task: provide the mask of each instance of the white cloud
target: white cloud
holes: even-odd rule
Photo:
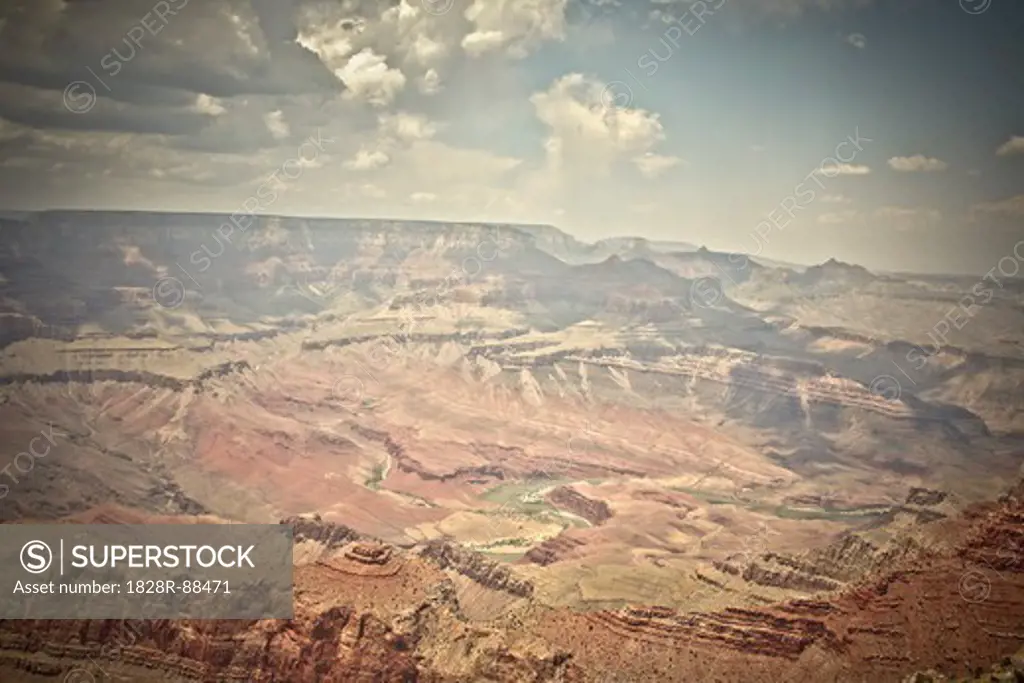
[[[392,103],[397,95],[406,86],[406,77],[398,68],[389,68],[385,56],[375,53],[372,48],[365,48],[347,60],[346,65],[334,71],[336,75],[347,87],[346,96],[365,101],[374,106],[383,107]]]
[[[571,163],[579,169],[607,170],[618,158],[642,156],[665,138],[664,130],[657,114],[638,108],[608,107],[604,97],[606,85],[602,82],[574,73],[559,78],[546,91],[534,94],[530,99],[540,120],[550,128],[550,134],[545,144],[550,164],[560,167],[565,163]]]
[[[395,140],[406,143],[433,138],[437,131],[437,125],[424,116],[405,112],[398,112],[394,114],[384,114],[379,119],[379,130],[382,137],[389,140]]]
[[[866,46],[866,38],[863,34],[857,33],[852,33],[846,36],[845,41],[849,44],[859,49],[864,49]]]
[[[408,50],[409,56],[418,63],[425,66],[441,61],[448,53],[448,46],[439,40],[427,36],[426,34],[420,33],[413,40]]]
[[[464,15],[474,28],[462,41],[463,48],[468,54],[476,56],[503,48],[509,56],[516,58],[524,57],[543,40],[564,40],[566,28],[565,12],[568,0],[474,0]]]
[[[999,156],[1006,156],[1020,154],[1024,154],[1024,136],[1012,136],[1009,140],[999,147],[996,153]]]
[[[441,91],[442,88],[439,74],[435,69],[431,68],[419,79],[418,84],[420,92],[425,95],[434,95]]]
[[[819,223],[831,225],[849,223],[861,217],[859,212],[852,210],[837,212],[828,212],[819,215],[817,220]]]
[[[894,170],[901,172],[932,172],[943,171],[948,168],[948,164],[945,162],[936,158],[930,158],[919,154],[909,157],[893,157],[888,160],[888,165]]]
[[[264,122],[267,128],[275,139],[286,139],[290,134],[290,128],[281,110],[277,110],[264,115]]]
[[[429,192],[413,192],[409,198],[415,203],[434,203],[437,199],[437,195]]]
[[[634,158],[633,162],[644,176],[651,179],[656,178],[666,171],[680,164],[683,161],[677,157],[661,155],[652,152],[648,152],[643,155]]]
[[[344,163],[345,168],[356,171],[376,170],[388,165],[394,155],[409,147],[413,143],[433,138],[439,126],[422,115],[400,111],[393,113],[382,114],[378,117],[377,138],[371,145],[363,144],[353,158]]]
[[[435,186],[463,184],[497,183],[506,173],[520,166],[521,160],[508,157],[503,157],[481,150],[455,148],[433,140],[422,140],[414,143],[407,149],[401,152],[401,163]]]
[[[387,197],[387,192],[382,188],[377,185],[368,183],[356,185],[351,184],[346,186],[346,191],[357,196],[375,199],[382,199]]]
[[[1014,217],[1024,217],[1024,194],[1019,194],[1003,200],[976,204],[971,207],[971,214],[976,214],[980,213]]]
[[[854,164],[841,163],[839,164],[833,164],[821,167],[815,171],[816,174],[823,175],[827,177],[833,177],[837,175],[865,175],[870,174],[871,170],[869,166]]]
[[[227,109],[223,106],[220,99],[211,96],[204,93],[197,94],[195,103],[192,106],[192,110],[201,113],[216,117],[226,113]]]
[[[851,200],[843,195],[839,194],[826,194],[821,197],[820,201],[825,203],[846,204],[851,202]]]
[[[470,56],[476,57],[499,48],[505,43],[506,39],[502,31],[491,31],[479,31],[468,34],[463,39],[461,44],[463,48]]]
[[[353,43],[350,36],[350,32],[344,28],[340,18],[331,23],[322,21],[311,20],[310,25],[300,30],[296,42],[319,56],[327,66],[341,65],[353,51]]]
[[[390,157],[382,151],[378,150],[374,150],[360,149],[353,158],[343,164],[346,168],[357,171],[372,170],[386,166],[390,161]]]

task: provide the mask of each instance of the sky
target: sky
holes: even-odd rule
[[[1024,262],[1024,74],[1024,5],[1008,0],[112,0],[5,0],[0,6],[0,210],[72,208],[229,212],[551,224],[586,242],[619,235],[682,241],[807,264],[834,258],[881,270],[981,274],[1005,258]]]

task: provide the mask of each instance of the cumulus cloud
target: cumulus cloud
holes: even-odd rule
[[[934,172],[943,171],[948,168],[948,164],[944,161],[934,158],[926,157],[919,154],[909,157],[893,157],[889,159],[887,163],[893,170],[901,172]]]
[[[461,44],[464,50],[472,56],[476,57],[499,48],[504,44],[506,39],[504,35],[501,31],[476,31],[464,37]]]
[[[565,39],[566,25],[565,13],[567,0],[474,0],[465,13],[465,17],[473,24],[473,30],[462,39],[462,48],[471,55],[477,56],[503,48],[509,56],[517,58],[524,57],[541,42],[547,40],[561,40]]]
[[[426,116],[404,112],[382,115],[379,119],[379,132],[383,138],[407,143],[419,140],[425,140],[434,137],[438,128],[437,124],[429,120]]]
[[[438,125],[422,115],[401,111],[379,115],[375,141],[364,144],[356,153],[353,158],[344,163],[344,168],[356,171],[367,171],[382,168],[390,163],[393,155],[415,142],[431,139],[437,133]]]
[[[376,215],[507,221],[552,222],[585,235],[633,228],[642,212],[644,229],[671,231],[687,211],[687,226],[739,224],[748,219],[729,206],[723,185],[755,196],[763,183],[740,189],[743,179],[713,177],[726,162],[700,144],[679,144],[695,131],[674,129],[646,103],[672,94],[672,80],[648,93],[635,83],[638,101],[617,107],[603,96],[608,79],[628,80],[623,70],[637,55],[622,39],[620,19],[633,20],[631,3],[599,0],[586,3],[599,22],[581,26],[577,0],[451,0],[451,11],[431,13],[449,0],[427,3],[416,0],[192,0],[155,35],[148,34],[114,77],[99,63],[114,47],[128,55],[125,32],[140,22],[138,5],[127,0],[10,0],[0,7],[0,148],[4,149],[0,191],[9,203],[64,204],[175,208],[183,204],[231,211],[288,158],[293,158],[302,141],[321,131],[333,141],[282,194],[275,211]],[[803,13],[853,8],[859,0],[729,0],[708,22],[768,16],[794,19]],[[865,220],[895,228],[938,220],[937,210],[890,207],[860,212],[842,210],[862,206],[839,195],[820,197],[823,224]],[[772,151],[780,175],[820,151],[764,139],[765,127],[740,115],[726,122],[735,153]],[[550,71],[558,61],[520,59],[565,40],[570,54],[608,68],[593,75]],[[87,115],[70,111],[63,97],[67,83],[89,77],[87,66],[103,77]],[[699,169],[690,188],[698,201],[666,209],[665,187],[683,165]],[[857,160],[820,169],[821,176],[866,176],[874,170]],[[976,205],[976,216],[1010,216],[1022,199]],[[688,14],[687,27],[695,23],[691,1],[651,3],[666,14]],[[1016,135],[996,150],[1001,157],[1024,151],[1023,140]],[[895,162],[921,169],[945,162],[918,155]],[[601,27],[604,42],[589,42],[582,32]],[[698,56],[707,40],[688,43]],[[894,203],[905,192],[878,195]],[[856,35],[835,34],[857,46]],[[601,50],[615,59],[591,60]],[[715,209],[698,209],[705,196]]]
[[[420,77],[418,81],[418,86],[421,93],[425,95],[434,95],[440,92],[442,88],[440,76],[436,70],[431,68]]]
[[[997,149],[996,155],[1000,156],[1007,156],[1020,154],[1024,154],[1024,136],[1011,136],[1011,138]]]
[[[384,152],[380,150],[374,150],[360,149],[353,158],[344,163],[345,168],[352,170],[359,171],[373,170],[387,165],[390,161],[390,157]]]
[[[582,168],[606,170],[620,158],[642,157],[666,137],[658,114],[643,109],[630,107],[608,107],[605,83],[578,73],[573,73],[559,78],[545,91],[534,94],[530,99],[537,116],[550,130],[545,146],[550,163],[558,168],[568,161]]]
[[[459,99],[473,68],[488,69],[566,37],[565,0],[481,2],[455,0],[451,12],[431,14],[419,0],[216,0],[194,1],[167,22],[158,35],[145,34],[142,48],[124,43],[125,30],[139,24],[139,6],[120,0],[99,3],[13,0],[0,4],[0,137],[6,169],[18,169],[17,182],[2,182],[4,197],[26,197],[18,188],[31,188],[34,204],[54,201],[73,206],[77,202],[144,207],[155,199],[170,208],[177,196],[216,210],[234,210],[241,199],[295,153],[306,138],[322,131],[334,142],[292,182],[275,210],[320,205],[337,213],[331,202],[346,201],[343,211],[372,211],[389,197],[421,204],[432,195],[431,211],[477,212],[499,187],[511,197],[494,206],[528,215],[535,205],[516,185],[523,172],[523,159],[456,142],[435,140],[447,117],[461,117]],[[87,115],[69,110],[62,98],[67,84],[83,77],[87,65],[105,80],[88,84],[95,92]],[[462,46],[467,35],[500,33],[498,43],[472,58]],[[99,64],[114,46],[125,56],[113,78]],[[518,92],[495,88],[506,104],[529,102],[526,85]]]
[[[285,139],[289,137],[291,130],[281,110],[275,110],[264,115],[264,121],[272,136],[276,139]]]
[[[204,93],[199,93],[191,110],[212,116],[219,116],[227,112],[220,99],[212,97]]]
[[[858,33],[853,33],[846,36],[845,41],[849,44],[859,49],[865,49],[867,41],[865,35]]]
[[[647,152],[641,156],[636,157],[632,160],[643,176],[652,179],[658,177],[668,170],[679,165],[682,161],[679,157],[661,155],[651,152]]]
[[[406,77],[398,68],[390,68],[387,64],[385,56],[377,54],[370,48],[366,48],[349,58],[345,65],[334,72],[348,89],[346,94],[353,98],[363,100],[374,106],[384,107],[392,103],[397,95],[406,86]]]

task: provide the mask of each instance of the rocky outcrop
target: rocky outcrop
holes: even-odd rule
[[[349,607],[334,607],[287,621],[112,621],[21,621],[0,623],[0,668],[72,680],[71,671],[79,671],[78,680],[99,680],[117,673],[129,680],[156,675],[164,679],[267,683],[285,680],[296,683],[347,683],[360,680],[417,681],[442,681],[440,677],[423,676],[409,646],[386,624],[369,613],[357,613]],[[131,632],[131,636],[112,649],[115,634]]]
[[[765,611],[731,608],[719,613],[682,615],[668,608],[626,608],[617,612],[597,612],[587,617],[606,629],[632,639],[665,645],[689,643],[705,647],[721,648],[735,652],[795,660],[813,643],[834,650],[841,650],[841,638],[819,620],[795,616],[783,616]]]
[[[842,535],[835,541],[821,548],[796,556],[792,556],[776,553],[766,553],[764,559],[792,569],[809,577],[820,577],[842,583],[854,580],[864,574],[914,556],[922,550],[912,538],[901,539],[885,547],[879,547],[856,533],[851,532]]]
[[[386,544],[375,542],[354,542],[345,546],[340,553],[322,555],[317,561],[319,567],[345,575],[338,580],[347,580],[351,577],[375,578],[379,579],[397,576],[405,567],[406,563],[393,547]]]
[[[574,550],[586,545],[585,541],[570,535],[569,532],[564,532],[553,538],[548,539],[531,549],[524,555],[524,559],[529,562],[543,566],[547,566],[562,560],[571,555]]]
[[[804,570],[800,568],[772,562],[772,556],[760,558],[741,565],[728,561],[714,561],[712,566],[725,573],[742,577],[745,581],[754,584],[804,592],[833,591],[844,585],[840,582],[822,575],[813,570]]]
[[[345,549],[344,555],[348,559],[358,562],[370,565],[384,565],[388,563],[392,555],[392,547],[388,545],[380,543],[353,543]]]
[[[535,587],[528,581],[514,577],[507,566],[487,559],[478,553],[441,541],[431,541],[425,545],[421,551],[421,556],[443,569],[450,569],[490,589],[505,592],[518,597],[531,597]]]
[[[0,681],[28,672],[42,680],[59,680],[75,669],[136,681],[156,677],[190,681],[327,682],[358,681],[593,683],[604,680],[685,682],[699,680],[817,683],[823,680],[903,681],[909,672],[930,670],[933,681],[966,673],[1016,652],[1024,643],[1024,564],[1014,551],[1024,549],[1024,488],[947,523],[951,547],[887,557],[887,551],[850,534],[818,558],[844,556],[875,568],[832,595],[760,607],[687,614],[658,605],[582,613],[527,602],[488,624],[471,620],[459,611],[456,582],[445,573],[452,571],[491,589],[527,598],[534,588],[483,557],[442,542],[429,542],[418,557],[367,539],[353,539],[351,529],[310,518],[290,518],[297,539],[343,548],[325,561],[297,567],[295,619],[255,621],[0,621]],[[367,568],[340,577],[337,565]],[[376,572],[400,563],[398,573]]]
[[[294,516],[281,520],[281,524],[292,526],[294,542],[311,541],[322,544],[328,549],[340,548],[350,543],[361,539],[363,535],[344,525],[323,521],[317,517]]]
[[[193,389],[198,393],[205,391],[208,381],[253,372],[248,362],[243,360],[220,363],[206,368],[191,378],[183,378],[145,371],[97,367],[88,369],[69,369],[46,373],[16,373],[0,375],[0,386],[6,385],[30,383],[43,384],[90,384],[100,382],[109,382],[142,385],[157,389],[165,389],[177,392]],[[159,353],[159,350],[139,350],[139,354]]]
[[[43,384],[59,384],[105,382],[114,382],[146,385],[153,388],[168,389],[178,392],[197,385],[197,380],[183,379],[149,372],[113,369],[91,369],[82,371],[70,370],[42,374],[34,373],[14,373],[0,376],[0,385],[32,383]]]
[[[948,496],[947,492],[917,487],[913,487],[909,492],[905,502],[906,505],[925,506],[932,506],[937,505],[945,501]]]
[[[723,359],[712,356],[689,355],[666,358],[654,366],[623,358],[598,358],[570,356],[566,359],[604,366],[685,376],[735,387],[790,397],[800,400],[861,409],[900,419],[921,417],[916,411],[898,397],[888,398],[853,380],[825,374],[820,369],[809,365],[801,370],[801,374],[779,366],[783,359],[762,359],[753,355],[735,353],[733,358]]]
[[[585,519],[593,525],[599,525],[612,517],[612,513],[606,502],[586,497],[571,487],[567,486],[560,486],[549,492],[546,497],[547,501],[556,507],[563,509]]]

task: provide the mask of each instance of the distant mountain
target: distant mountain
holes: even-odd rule
[[[823,283],[840,286],[864,286],[878,279],[875,275],[862,266],[850,264],[831,258],[822,264],[810,267],[794,280],[804,286],[813,286]]]
[[[516,227],[519,231],[532,237],[537,248],[567,263],[575,263],[587,257],[594,247],[581,241],[553,226],[547,225],[525,225]]]
[[[639,237],[618,237],[602,239],[591,244],[583,242],[553,226],[545,225],[516,226],[516,229],[534,237],[536,247],[569,264],[601,263],[613,255],[625,260],[646,258],[663,253],[693,251],[697,247],[691,243],[659,240],[654,241]]]
[[[680,251],[654,255],[652,261],[684,278],[714,278],[720,280],[725,287],[745,282],[756,272],[765,268],[747,256],[740,254],[712,251],[702,246],[694,251]]]
[[[695,250],[696,246],[686,242],[662,241],[653,241],[638,237],[619,237],[600,240],[594,243],[593,247],[595,256],[600,255],[614,255],[624,259],[645,258],[661,253],[682,252]]]

